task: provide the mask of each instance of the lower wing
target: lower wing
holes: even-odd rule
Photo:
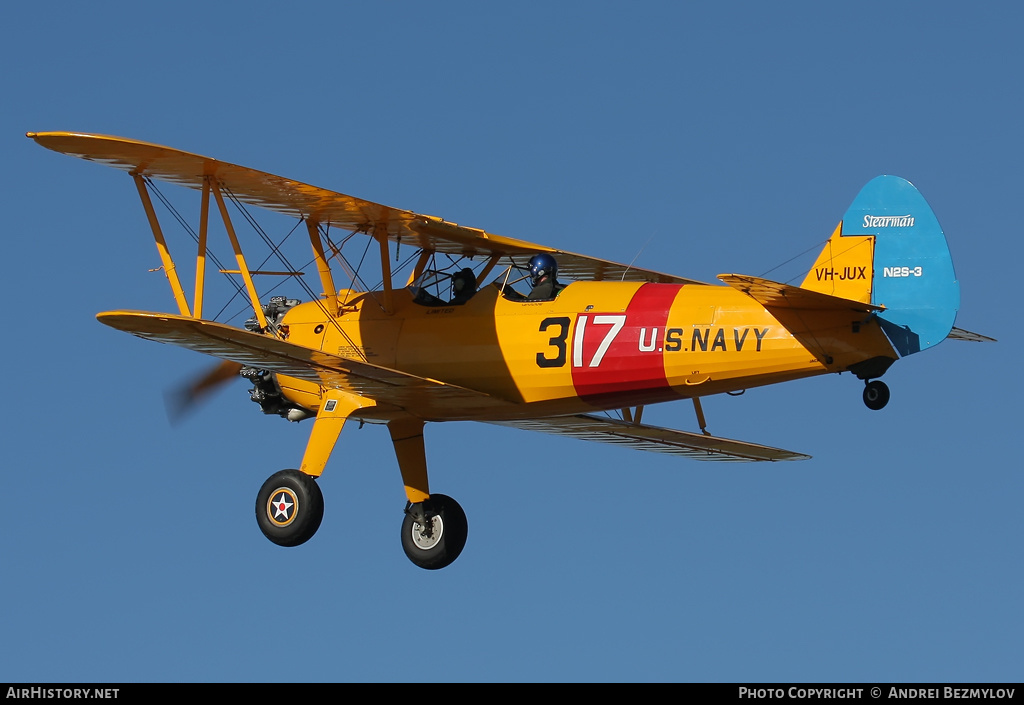
[[[524,429],[562,435],[585,440],[617,444],[640,450],[680,455],[699,460],[722,461],[773,461],[810,459],[807,455],[747,442],[676,430],[627,422],[615,419],[586,415],[523,420],[497,421],[492,423]]]
[[[219,323],[171,314],[127,311],[115,311],[97,314],[99,322],[142,338],[170,344],[337,389],[409,411],[426,419],[470,417],[476,412],[508,407],[511,403],[477,391],[338,356]]]
[[[363,362],[340,357],[285,341],[214,322],[176,315],[126,311],[115,311],[97,314],[102,323],[142,338],[170,344],[372,398],[377,402],[412,411],[423,418],[472,418],[474,412],[508,408],[511,403],[479,392]],[[492,423],[595,441],[620,444],[636,449],[681,455],[701,460],[750,461],[807,459],[806,455],[746,442],[586,415],[498,421]]]

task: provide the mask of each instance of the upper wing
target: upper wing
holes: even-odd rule
[[[169,314],[123,311],[115,311],[97,314],[99,322],[142,338],[175,345],[258,368],[272,371],[373,399],[380,404],[414,410],[425,417],[453,418],[491,409],[508,407],[511,403],[483,393],[367,363],[340,357],[264,335],[213,322]]]
[[[572,279],[643,281],[670,283],[701,283],[692,280],[559,250],[458,225],[436,217],[393,208],[267,173],[163,146],[118,137],[68,132],[27,133],[39,144],[54,151],[105,164],[136,174],[201,190],[206,177],[213,177],[242,202],[351,231],[372,232],[386,231],[389,239],[432,251],[454,255],[518,258],[520,264],[535,253],[546,252],[558,256],[560,273]]]
[[[541,419],[498,421],[492,423],[594,441],[618,444],[641,450],[681,455],[700,460],[723,461],[771,461],[808,459],[810,456],[781,449],[735,440],[588,415],[577,415]]]

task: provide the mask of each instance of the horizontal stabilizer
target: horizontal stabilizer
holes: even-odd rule
[[[483,393],[298,345],[266,335],[250,332],[219,323],[169,314],[126,311],[99,313],[96,318],[102,323],[145,339],[166,343],[315,383],[356,395],[372,398],[379,404],[402,408],[413,407],[432,419],[463,418],[476,412],[508,407],[510,403]]]
[[[861,375],[862,361],[876,358],[892,360],[898,358],[892,345],[877,322],[884,307],[807,288],[788,285],[756,277],[722,273],[718,278],[758,302],[805,348],[813,354],[830,371],[852,370]]]
[[[633,423],[610,418],[587,415],[491,422],[501,425],[571,437],[584,440],[617,444],[639,450],[680,455],[699,460],[722,461],[728,462],[797,460],[810,459],[808,455],[746,442],[707,435]]]
[[[757,277],[731,274],[724,274],[717,276],[721,281],[750,296],[768,309],[789,309],[851,311],[867,313],[875,311],[883,311],[884,307],[849,299],[834,296]]]
[[[955,327],[953,327],[947,337],[948,339],[961,340],[975,342],[997,342],[996,339],[980,334]]]

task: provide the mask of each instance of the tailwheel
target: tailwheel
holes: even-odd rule
[[[321,490],[313,477],[294,469],[288,469],[274,474],[264,483],[257,496],[255,511],[258,524],[264,535],[273,543],[283,546],[297,546],[309,540],[320,526],[324,511],[324,502]]]
[[[402,526],[402,546],[408,558],[419,567],[430,570],[442,569],[455,561],[464,548],[468,535],[468,521],[462,508],[453,498],[439,494],[431,494],[426,501],[407,505]]]
[[[890,391],[888,387],[885,383],[878,380],[867,382],[863,394],[863,399],[866,406],[870,409],[875,410],[879,410],[886,406],[890,397]]]

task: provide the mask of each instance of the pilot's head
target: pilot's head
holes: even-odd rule
[[[476,277],[472,270],[468,268],[464,269],[452,275],[452,293],[453,297],[466,296],[474,291],[476,287]]]
[[[529,272],[531,284],[535,287],[544,277],[549,276],[555,280],[557,273],[557,263],[554,257],[546,253],[542,253],[533,256],[529,262]]]

